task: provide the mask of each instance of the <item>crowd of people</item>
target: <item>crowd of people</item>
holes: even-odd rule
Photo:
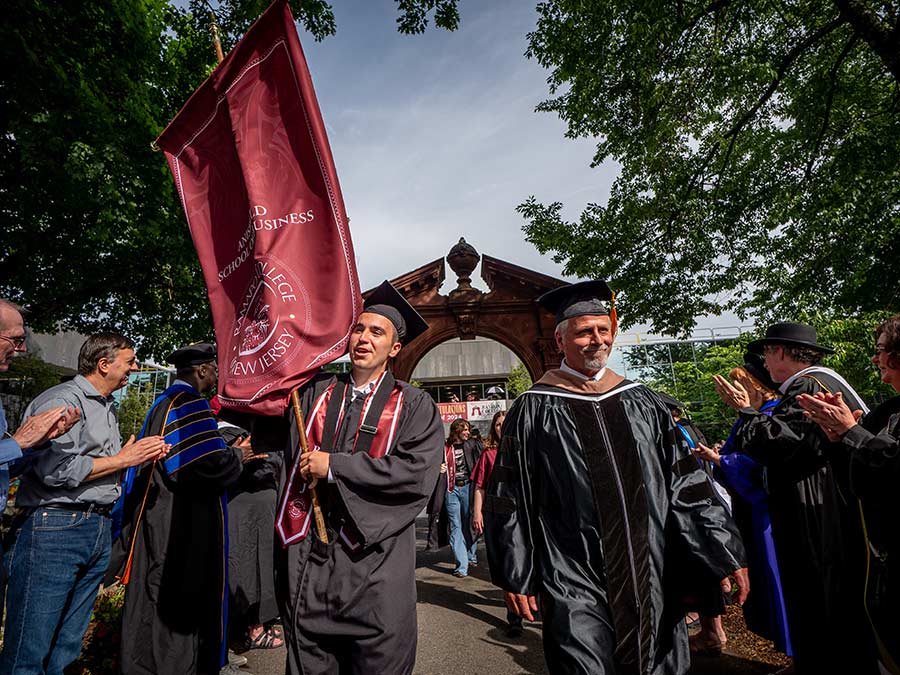
[[[29,404],[18,428],[0,412],[0,506],[5,506],[10,474],[20,477],[14,518],[2,551],[6,602],[0,673],[59,675],[78,657],[100,586],[119,583],[125,587],[120,665],[121,673],[205,674],[244,672],[238,649],[287,647],[286,673],[412,673],[416,655],[415,520],[426,509],[429,547],[450,546],[461,581],[478,565],[478,538],[483,539],[492,581],[504,591],[511,639],[540,615],[548,670],[554,673],[685,673],[693,653],[720,654],[728,641],[721,619],[728,603],[742,604],[747,626],[794,659],[787,672],[900,673],[900,593],[896,585],[900,532],[894,516],[900,465],[900,396],[871,410],[842,376],[821,364],[831,350],[804,324],[778,323],[749,345],[742,364],[715,380],[716,391],[737,416],[728,438],[710,444],[677,399],[617,375],[606,365],[618,329],[614,295],[603,281],[566,285],[536,299],[556,317],[555,341],[564,359],[493,420],[483,442],[465,419],[453,422],[446,437],[436,405],[427,393],[393,378],[390,361],[428,325],[387,281],[368,298],[349,341],[350,373],[318,373],[298,392],[303,424],[291,407],[283,418],[256,418],[223,410],[213,396],[218,377],[215,345],[195,344],[177,349],[167,358],[176,370],[176,381],[153,403],[138,438],[121,439],[113,395],[137,368],[134,344],[118,332],[91,334],[80,349],[77,376],[42,393]],[[874,361],[884,381],[900,393],[900,315],[877,326]],[[0,372],[25,348],[25,327],[19,307],[0,299]],[[692,611],[700,630],[688,636]]]

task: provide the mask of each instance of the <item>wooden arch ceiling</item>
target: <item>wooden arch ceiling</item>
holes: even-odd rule
[[[448,253],[446,261],[457,275],[457,286],[447,295],[440,295],[439,290],[445,278],[445,259],[441,258],[390,281],[429,324],[429,329],[401,351],[393,365],[395,378],[408,381],[417,364],[431,349],[450,339],[472,340],[477,336],[490,338],[506,346],[522,361],[534,382],[546,371],[559,366],[561,358],[554,341],[555,318],[535,303],[536,296],[568,283],[486,255],[481,255],[462,238]],[[485,293],[471,286],[471,275],[480,260],[481,276],[490,290]]]

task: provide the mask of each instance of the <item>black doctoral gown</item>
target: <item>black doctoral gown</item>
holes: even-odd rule
[[[551,673],[590,675],[684,673],[691,666],[681,597],[686,579],[700,576],[721,580],[744,565],[744,552],[735,525],[674,424],[670,412],[648,387],[628,382],[608,370],[599,382],[589,382],[560,371],[551,371],[514,403],[507,417],[485,504],[486,543],[493,582],[509,592],[539,596],[543,619],[545,660]]]
[[[444,446],[441,418],[434,402],[426,392],[397,381],[404,394],[396,429],[388,454],[378,459],[352,450],[366,399],[361,395],[348,405],[336,434],[330,464],[333,482],[319,481],[317,490],[330,533],[328,546],[318,541],[313,524],[306,538],[280,551],[276,580],[288,651],[286,672],[292,675],[387,673],[399,675],[413,672],[417,638],[415,570],[415,520],[431,495],[437,479]],[[307,417],[322,393],[336,380],[341,387],[349,381],[349,375],[333,376],[321,375],[302,391],[302,407]],[[286,452],[282,490],[294,463],[299,438],[292,418],[290,443]],[[354,551],[337,533],[348,524],[355,532],[360,548]]]
[[[149,414],[143,435],[163,435],[173,446],[165,460],[143,466],[137,471],[125,502],[123,530],[115,548],[121,561],[133,545],[129,582],[126,588],[122,625],[121,673],[146,675],[217,674],[221,666],[226,625],[223,609],[227,594],[225,567],[226,513],[222,503],[226,488],[239,478],[242,468],[240,452],[224,445],[207,402],[195,389],[177,384],[170,388]]]
[[[867,415],[858,426],[851,429],[842,439],[844,449],[850,453],[851,463],[850,474],[852,491],[861,501],[869,547],[865,600],[867,616],[875,637],[880,659],[889,672],[900,675],[900,420],[900,397],[895,397]]]
[[[745,453],[765,466],[769,493],[769,509],[795,665],[799,673],[868,673],[875,661],[862,604],[866,548],[862,534],[858,504],[850,489],[848,454],[840,451],[840,445],[830,443],[818,425],[806,418],[797,402],[798,395],[840,391],[851,409],[863,407],[857,394],[830,371],[819,368],[790,381],[771,417],[748,408],[739,412],[743,422],[735,438],[735,450]]]

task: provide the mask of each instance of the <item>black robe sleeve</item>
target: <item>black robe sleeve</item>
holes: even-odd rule
[[[485,540],[492,580],[495,585],[509,592],[536,596],[540,587],[540,573],[537,568],[529,507],[533,502],[532,488],[528,468],[534,466],[534,449],[524,440],[531,438],[530,396],[522,396],[514,404],[504,422],[503,434],[484,501]]]
[[[333,453],[330,458],[330,470],[348,514],[362,538],[364,546],[371,546],[397,533],[413,522],[432,494],[438,474],[444,445],[441,419],[436,404],[426,392],[407,386],[396,442],[388,455],[375,459],[364,453]]]
[[[710,478],[692,454],[682,434],[672,422],[666,429],[666,455],[671,469],[669,473],[669,488],[671,503],[671,514],[681,549],[701,569],[705,569],[712,579],[721,580],[746,564],[745,551],[735,523],[713,488]]]
[[[851,452],[853,464],[857,463],[871,470],[889,472],[895,475],[900,475],[900,438],[897,434],[900,429],[900,418],[894,416],[888,426],[879,433],[874,433],[859,425],[852,427],[842,438],[843,445]],[[889,431],[893,428],[893,434]]]
[[[801,394],[813,395],[823,390],[814,378],[800,377],[792,383],[782,400],[770,416],[750,408],[739,410],[739,417],[743,422],[735,438],[735,449],[751,457],[765,466],[778,467],[780,473],[799,477],[811,474],[824,464],[828,440],[817,424],[805,417],[796,399]]]

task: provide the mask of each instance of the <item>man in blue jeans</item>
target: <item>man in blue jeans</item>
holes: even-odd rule
[[[119,478],[123,469],[164,457],[169,447],[158,435],[121,444],[112,392],[126,385],[129,374],[137,369],[132,342],[117,333],[103,333],[90,336],[80,350],[77,376],[73,380],[48,389],[28,405],[26,417],[64,406],[80,411],[80,418],[67,432],[25,454],[14,469],[22,472],[11,543],[3,561],[8,578],[7,613],[3,650],[0,654],[0,673],[7,675],[62,675],[64,668],[78,657],[100,584],[108,565],[110,553],[110,510],[120,494]]]
[[[445,460],[447,476],[447,493],[445,501],[450,531],[450,543],[457,565],[452,574],[460,579],[468,576],[468,566],[477,564],[476,553],[476,545],[471,523],[474,488],[471,483],[470,475],[483,450],[482,442],[470,438],[471,428],[467,421],[459,419],[452,422],[445,452]]]
[[[9,464],[20,458],[25,450],[41,445],[65,432],[75,423],[79,415],[77,410],[62,406],[48,410],[38,415],[26,418],[21,426],[14,433],[9,433],[2,401],[0,401],[0,515],[6,509],[9,486]],[[0,298],[0,372],[7,372],[15,353],[26,351],[24,322],[19,307],[13,303]],[[0,556],[3,550],[0,543]],[[4,578],[1,569],[0,579]]]

